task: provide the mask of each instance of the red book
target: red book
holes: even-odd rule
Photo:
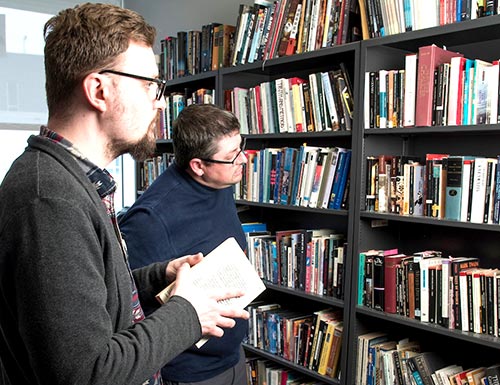
[[[396,313],[397,293],[397,267],[400,266],[401,260],[407,256],[403,254],[398,254],[396,255],[391,255],[385,256],[384,261],[384,311],[388,313]]]
[[[463,56],[463,54],[443,49],[433,44],[434,45],[420,47],[418,54],[417,77],[416,113],[416,126],[432,126],[433,100],[433,96],[434,70],[441,64],[446,63],[450,63],[452,57],[459,56]]]

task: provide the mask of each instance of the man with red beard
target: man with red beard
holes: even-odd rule
[[[137,13],[112,5],[87,3],[63,11],[49,20],[44,28],[46,85],[49,119],[38,135],[30,137],[25,152],[13,163],[0,188],[0,359],[5,373],[0,376],[12,384],[161,384],[160,368],[203,336],[220,337],[236,324],[233,318],[248,317],[248,312],[219,304],[219,300],[241,295],[238,291],[202,292],[194,288],[189,267],[203,259],[200,254],[182,256],[174,261],[157,263],[132,272],[113,208],[114,179],[103,168],[119,155],[129,152],[138,159],[151,153],[154,146],[153,128],[159,112],[166,107],[163,95],[166,81],[159,79],[153,49],[155,30]],[[142,308],[155,302],[155,295],[175,279],[176,285],[173,297],[146,318]]]

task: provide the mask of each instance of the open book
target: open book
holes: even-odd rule
[[[265,290],[265,286],[243,251],[235,239],[236,238],[230,237],[223,242],[207,255],[206,255],[202,261],[192,267],[191,271],[193,276],[193,281],[196,287],[200,289],[240,289],[245,293],[241,297],[224,300],[220,303],[226,303],[243,309],[246,306]],[[170,296],[176,282],[173,282],[162,291],[155,296],[160,303],[165,303]],[[208,339],[203,337],[195,346],[201,347]]]

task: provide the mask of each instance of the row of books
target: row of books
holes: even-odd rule
[[[307,80],[299,77],[284,78],[263,82],[251,88],[235,87],[224,92],[224,104],[226,109],[232,111],[239,119],[242,133],[256,134],[269,133],[298,132],[351,130],[354,113],[353,95],[350,81],[345,67],[341,64],[341,68],[325,72],[309,74]]]
[[[410,255],[399,253],[397,249],[387,250],[369,250],[359,254],[358,304],[378,310],[400,315],[449,328],[494,336],[499,336],[500,329],[499,316],[499,307],[500,273],[498,269],[482,268],[477,257],[442,257],[441,251],[431,251],[417,252]]]
[[[202,26],[200,30],[178,31],[176,35],[166,37],[160,41],[160,75],[169,80],[221,68],[305,52],[312,51],[361,39],[361,29],[356,0],[329,0],[325,1],[315,0],[255,0],[253,5],[240,4],[236,25],[224,24],[214,22]]]
[[[500,13],[500,8],[495,1],[457,0],[432,0],[425,2],[417,0],[398,0],[394,1],[382,0],[361,0],[360,2],[363,38],[368,38],[395,34],[469,20]]]
[[[163,153],[163,154],[152,157],[145,160],[139,163],[139,174],[137,190],[140,191],[145,191],[164,170],[173,162],[174,158],[174,154],[170,153]]]
[[[389,155],[367,156],[366,181],[366,210],[378,212],[418,216],[424,216],[466,222],[496,224],[500,223],[500,169],[498,165],[499,157],[494,158],[444,154],[426,154],[425,161],[420,161],[418,157]]]
[[[279,303],[265,303],[255,302],[246,307],[250,314],[249,323],[249,331],[246,342],[250,345],[276,355],[297,365],[305,367],[328,377],[338,379],[340,371],[340,354],[342,345],[343,329],[343,320],[341,311],[329,308],[316,311],[312,313],[283,309]]]
[[[356,385],[391,384],[408,385],[412,384],[433,385],[468,385],[497,384],[500,377],[500,364],[479,367],[465,368],[461,365],[448,363],[442,355],[432,351],[422,351],[420,343],[409,339],[394,340],[390,335],[384,332],[376,331],[358,335],[358,344],[356,374]]]
[[[356,14],[357,5],[355,1],[345,0],[279,0],[273,1],[255,0],[253,5],[240,4],[235,37],[234,52],[232,52],[230,64],[235,65],[248,63],[317,50],[326,47],[343,44],[361,39],[359,19]]]
[[[298,148],[287,147],[281,148],[268,148],[260,150],[246,150],[247,161],[242,181],[235,186],[235,198],[249,201],[316,208],[333,209],[348,209],[351,149],[336,147],[331,148],[311,146],[305,144]]]
[[[365,73],[364,124],[365,128],[387,128],[421,126],[446,126],[480,124],[496,124],[499,120],[498,112],[499,96],[499,61],[490,62],[479,59],[467,59],[460,53],[447,50],[434,45],[420,47],[417,53],[406,54],[404,69],[383,69]]]
[[[215,90],[211,89],[201,88],[193,91],[188,88],[186,88],[184,92],[173,92],[165,96],[166,107],[160,115],[160,123],[157,130],[157,139],[172,139],[172,124],[184,107],[193,104],[215,104]]]
[[[304,291],[309,293],[343,299],[344,295],[344,258],[347,246],[344,235],[329,229],[319,229],[315,230],[297,229],[298,230],[277,230],[273,236],[269,231],[247,233],[248,255],[250,261],[262,279],[273,284]]]
[[[248,383],[248,385],[323,385],[324,382],[308,379],[305,375],[291,369],[277,366],[274,362],[263,358],[253,357],[246,356],[246,368]]]
[[[178,31],[175,36],[168,36],[160,41],[160,62],[159,64],[160,74],[164,79],[169,80],[197,74],[218,69],[229,65],[230,44],[233,44],[235,28],[233,25],[217,23],[216,22],[201,26],[201,30]]]

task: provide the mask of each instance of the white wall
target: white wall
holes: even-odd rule
[[[148,22],[157,28],[158,37],[158,41],[155,47],[155,52],[159,53],[159,40],[164,37],[169,36],[174,36],[179,31],[186,31],[192,29],[196,29],[201,30],[202,25],[212,22],[216,22],[235,25],[236,24],[240,3],[254,4],[252,0],[146,0],[123,0],[124,7],[137,11],[143,15]]]

